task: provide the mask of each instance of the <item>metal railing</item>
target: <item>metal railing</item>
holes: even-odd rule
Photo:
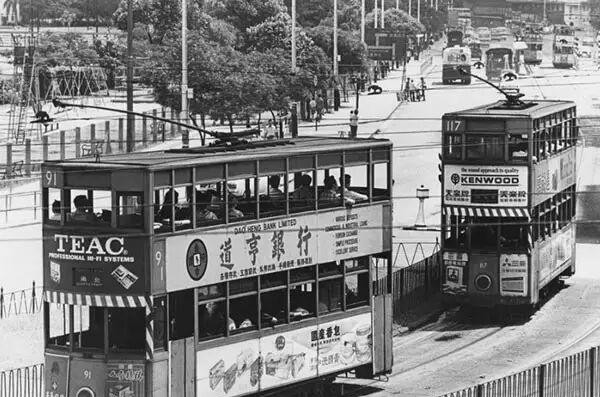
[[[0,372],[0,397],[43,397],[45,393],[44,390],[44,364],[37,364],[27,367],[9,370]]]

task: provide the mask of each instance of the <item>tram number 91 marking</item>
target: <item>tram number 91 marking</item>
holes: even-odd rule
[[[83,371],[83,375],[84,379],[91,379],[92,377],[92,371],[86,369],[84,370]]]
[[[445,120],[445,130],[451,132],[457,132],[461,130],[462,130],[463,122],[462,120]]]
[[[56,186],[57,184],[57,179],[56,172],[55,172],[48,170],[47,170],[45,174],[45,177],[46,185],[51,186]]]

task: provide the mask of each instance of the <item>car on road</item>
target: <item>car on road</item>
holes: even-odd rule
[[[476,29],[476,32],[479,38],[480,42],[485,43],[489,43],[491,40],[491,32],[489,28],[485,27],[480,27]]]
[[[595,44],[594,40],[590,37],[585,37],[580,41],[580,45],[578,47],[579,56],[582,57],[587,58],[591,58],[593,54],[595,46]]]

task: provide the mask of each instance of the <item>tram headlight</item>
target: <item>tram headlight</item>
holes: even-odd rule
[[[475,278],[474,283],[476,288],[481,291],[486,291],[490,289],[492,285],[492,281],[490,277],[488,275],[480,274]]]
[[[95,393],[89,388],[87,387],[83,387],[79,389],[76,395],[76,397],[95,397]]]

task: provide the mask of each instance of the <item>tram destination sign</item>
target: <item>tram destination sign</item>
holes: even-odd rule
[[[390,210],[389,206],[375,205],[375,206],[341,210],[260,221],[183,235],[168,237],[166,241],[166,287],[169,292],[244,278],[258,275],[383,252],[384,238],[383,219],[390,219],[383,213]]]
[[[77,293],[91,293],[100,292],[104,294],[142,294],[145,290],[144,268],[146,239],[137,238],[120,235],[102,235],[90,236],[85,233],[46,233],[44,237],[44,283],[46,289],[72,292]]]
[[[528,207],[528,172],[526,166],[493,166],[471,165],[444,165],[443,204],[449,205],[472,206],[515,207]]]

